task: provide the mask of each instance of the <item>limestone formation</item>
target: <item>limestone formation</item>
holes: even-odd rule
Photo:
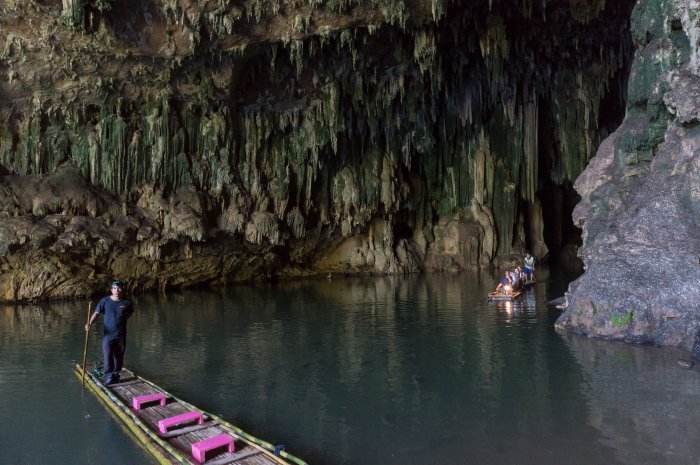
[[[542,257],[576,243],[564,234],[544,234],[569,215],[562,201],[600,143],[621,121],[632,49],[629,28],[633,1],[478,0],[473,2],[404,0],[292,1],[248,0],[236,3],[220,0],[45,0],[32,2],[6,1],[0,8],[0,300],[18,300],[78,296],[101,289],[111,276],[118,276],[138,290],[326,273],[399,273],[426,270],[456,270],[485,265],[528,248]],[[669,96],[679,112],[694,118],[682,97]],[[654,70],[656,54],[648,53],[646,70]],[[653,109],[665,106],[660,93]]]
[[[683,347],[692,350],[700,336],[700,206],[700,101],[698,97],[700,37],[700,9],[696,0],[648,0],[638,2],[633,14],[633,33],[637,48],[629,84],[628,103],[624,122],[599,148],[597,154],[574,185],[583,199],[574,212],[574,221],[583,228],[584,241],[579,253],[585,264],[585,274],[571,285],[568,307],[555,324],[559,328],[592,336]]]

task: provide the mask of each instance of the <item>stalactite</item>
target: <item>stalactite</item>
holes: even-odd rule
[[[492,80],[495,84],[501,82],[502,78],[504,61],[507,60],[509,53],[509,46],[505,28],[501,16],[488,16],[484,33],[480,38],[480,46],[481,54],[485,61]]]
[[[427,70],[431,69],[435,61],[437,52],[436,47],[435,38],[431,31],[427,30],[418,32],[415,36],[415,41],[413,54],[414,58],[420,69],[421,73],[425,73]]]
[[[523,147],[525,163],[523,165],[523,174],[521,183],[522,187],[521,192],[522,197],[529,202],[533,202],[538,188],[538,157],[539,153],[538,138],[538,108],[536,102],[530,102],[524,107],[523,120]]]
[[[121,98],[118,90],[111,90],[99,104],[52,113],[51,104],[40,103],[33,112],[0,122],[0,163],[15,174],[46,173],[70,159],[91,182],[123,195],[146,183],[157,184],[170,193],[191,185],[221,202],[220,228],[231,233],[244,234],[257,244],[265,240],[280,243],[285,228],[297,239],[321,224],[346,236],[366,231],[378,216],[390,223],[403,215],[406,223],[422,230],[426,218],[476,215],[481,228],[494,236],[482,254],[509,253],[517,237],[518,219],[528,214],[523,209],[537,201],[543,162],[550,166],[553,183],[572,182],[585,166],[600,138],[600,105],[618,71],[629,62],[630,40],[612,45],[614,37],[577,43],[546,19],[549,11],[570,19],[561,28],[585,29],[600,18],[605,1],[571,2],[564,5],[532,0],[497,13],[481,1],[466,9],[451,2],[432,0],[430,18],[415,19],[403,1],[368,3],[380,9],[385,21],[356,28],[316,30],[304,15],[289,17],[297,35],[247,48],[246,44],[232,46],[223,54],[236,78],[221,85],[208,67],[222,66],[218,56],[189,57],[159,77],[160,96],[140,101]],[[187,16],[176,1],[163,2],[163,14],[177,23],[186,23],[194,35],[203,26],[215,36],[226,37],[245,25],[259,23],[282,10],[280,1],[256,0],[238,8],[218,0],[201,17]],[[301,0],[303,8],[342,11],[368,2]],[[64,0],[62,12],[77,21],[83,2]],[[196,89],[196,102],[178,97],[176,89]],[[522,20],[543,36],[535,37],[516,25]],[[538,140],[541,131],[550,131],[551,144]],[[395,246],[390,224],[382,233]],[[416,176],[426,185],[424,193],[413,180]],[[664,68],[650,66],[652,75]],[[217,93],[234,93],[223,99]]]
[[[84,28],[83,5],[83,0],[62,0],[63,7],[62,12],[62,17],[65,22],[72,27],[82,29]]]

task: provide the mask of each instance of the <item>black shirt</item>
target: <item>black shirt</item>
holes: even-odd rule
[[[128,319],[134,311],[130,300],[126,299],[122,299],[117,301],[113,300],[108,296],[100,300],[96,308],[96,312],[104,314],[104,336],[109,339],[120,339],[126,337],[126,324]]]

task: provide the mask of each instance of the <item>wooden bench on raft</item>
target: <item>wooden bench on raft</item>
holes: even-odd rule
[[[176,425],[197,421],[197,423],[201,425],[203,422],[203,415],[199,412],[195,411],[191,411],[182,414],[160,420],[158,423],[159,431],[164,434],[167,433],[168,428]]]
[[[158,401],[161,406],[165,406],[166,400],[166,396],[162,393],[155,393],[151,394],[133,397],[132,401],[133,409],[137,411],[140,410],[143,405],[144,404]]]
[[[225,434],[221,434],[192,444],[191,451],[194,458],[200,463],[202,463],[206,460],[205,457],[206,452],[226,446],[229,453],[234,452],[234,443],[233,438]]]

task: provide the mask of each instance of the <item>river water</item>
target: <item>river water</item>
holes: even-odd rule
[[[224,418],[273,444],[285,444],[288,451],[313,464],[393,465],[398,464],[610,464],[699,465],[700,459],[700,371],[679,369],[675,360],[685,355],[675,350],[602,341],[555,333],[553,323],[560,312],[545,302],[562,294],[568,277],[554,273],[545,275],[519,304],[487,303],[484,297],[497,278],[490,274],[472,274],[320,280],[233,287],[219,291],[182,291],[134,297],[136,312],[129,324],[126,366],[182,398]],[[89,391],[83,392],[71,369],[82,356],[88,301],[0,308],[0,464],[150,464],[156,462],[134,443]],[[100,359],[98,332],[93,330],[88,359]]]

